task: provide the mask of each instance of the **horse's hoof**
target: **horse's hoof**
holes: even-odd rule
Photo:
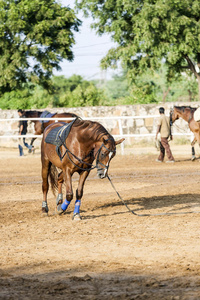
[[[44,217],[48,216],[48,207],[43,207],[42,210],[42,217]]]
[[[44,212],[42,212],[41,217],[48,217],[48,213]]]
[[[64,212],[62,208],[61,209],[61,204],[59,204],[58,206],[57,204],[56,214],[59,215],[60,215]]]
[[[73,215],[72,220],[81,220],[82,218],[80,214],[78,213],[74,214]]]
[[[192,156],[191,160],[193,161],[197,158],[195,156]]]
[[[48,215],[49,208],[48,210],[47,202],[43,201],[42,204],[42,214],[44,215]]]

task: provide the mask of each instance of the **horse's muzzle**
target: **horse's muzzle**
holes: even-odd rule
[[[107,173],[107,168],[98,168],[97,170],[97,174],[100,179],[102,179],[106,177]]]

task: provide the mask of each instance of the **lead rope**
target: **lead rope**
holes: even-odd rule
[[[170,215],[174,215],[191,214],[199,214],[200,212],[200,211],[183,212],[173,213],[168,212],[164,213],[150,214],[138,214],[134,212],[134,211],[129,208],[129,207],[122,198],[116,189],[110,178],[107,173],[107,177],[110,182],[112,186],[119,198],[129,211],[134,215],[142,217],[145,216],[155,216]]]
[[[130,212],[135,215],[137,215],[134,211],[129,208],[129,207],[122,198],[116,189],[109,176],[108,175],[107,173],[107,177],[110,182],[112,186],[119,198]]]

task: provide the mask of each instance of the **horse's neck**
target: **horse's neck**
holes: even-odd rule
[[[179,117],[180,117],[186,121],[188,122],[192,119],[191,118],[192,113],[189,111],[190,112],[178,113]]]
[[[88,122],[88,126],[84,127],[85,122],[83,121],[78,121],[80,124],[80,131],[82,136],[87,137],[86,139],[90,140],[93,143],[98,143],[96,142],[102,143],[103,139],[103,138],[108,139],[109,135],[107,131],[101,126],[99,126],[99,124],[95,122],[90,121],[86,121]]]

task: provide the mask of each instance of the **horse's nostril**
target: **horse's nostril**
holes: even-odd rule
[[[104,170],[102,168],[98,168],[97,170],[97,174],[99,178],[103,178],[104,174]]]

